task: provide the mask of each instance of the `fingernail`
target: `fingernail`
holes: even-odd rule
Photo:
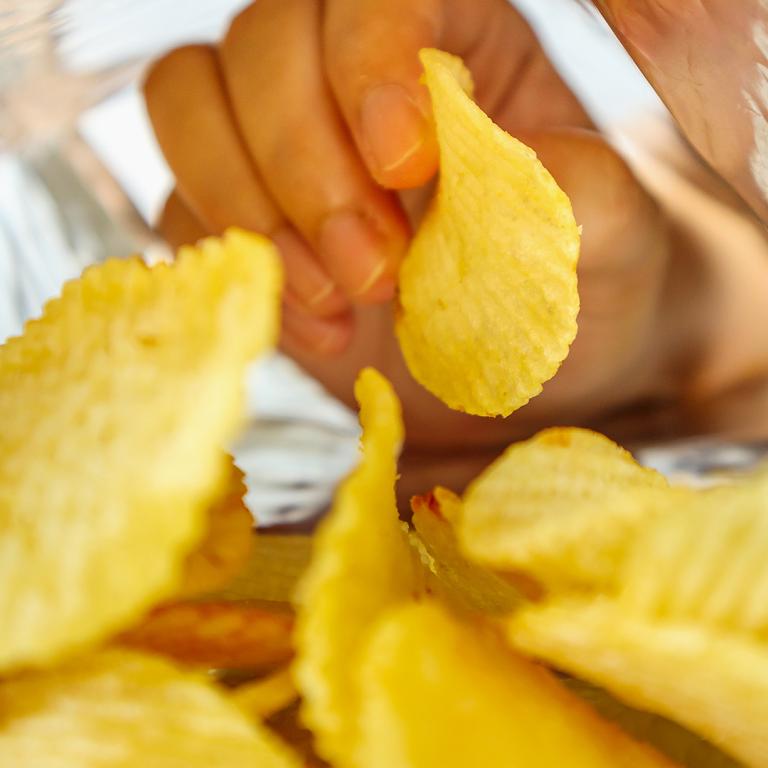
[[[273,234],[272,238],[279,249],[285,265],[287,289],[298,303],[320,316],[330,316],[348,309],[349,304],[330,277],[324,271],[309,247],[297,233],[288,227],[284,227]]]
[[[326,268],[350,297],[370,301],[385,301],[393,296],[395,283],[392,273],[399,255],[396,244],[387,242],[383,236],[377,232],[373,224],[356,212],[345,211],[330,215],[321,226],[319,242],[320,253]]]
[[[401,85],[392,83],[376,86],[367,93],[362,102],[360,118],[365,148],[374,173],[385,174],[396,170],[407,163],[421,148],[425,142],[428,128],[423,114],[405,88]]]

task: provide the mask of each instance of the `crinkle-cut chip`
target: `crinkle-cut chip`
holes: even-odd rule
[[[316,534],[311,562],[299,585],[294,676],[304,700],[303,719],[315,734],[318,753],[339,768],[350,765],[350,755],[355,743],[359,699],[355,674],[361,644],[380,613],[390,606],[410,597],[415,589],[414,561],[398,517],[395,494],[398,454],[403,438],[400,404],[389,382],[370,367],[360,373],[355,389],[360,410],[362,457],[359,464],[339,487],[330,513],[322,522]]]
[[[148,268],[139,259],[111,260],[87,270],[80,279],[66,285],[60,298],[47,304],[43,315],[0,349],[0,668],[43,665],[129,625],[151,606],[178,589],[183,562],[203,533],[206,507],[220,490],[224,479],[222,445],[232,436],[241,416],[244,374],[248,362],[275,341],[281,274],[277,252],[267,239],[233,230],[221,240],[206,240],[197,248],[183,248],[177,262]]]
[[[191,602],[170,604],[156,608],[137,626],[122,634],[118,641],[123,645],[168,656],[185,663],[222,669],[245,668],[271,669],[288,661],[293,655],[291,635],[294,623],[292,613],[277,605],[224,602]]]
[[[289,667],[283,667],[263,678],[246,683],[235,689],[232,693],[232,697],[241,709],[253,717],[262,720],[269,717],[293,704],[299,698]]]
[[[254,520],[244,501],[246,489],[243,473],[229,456],[229,462],[227,486],[221,496],[213,501],[207,512],[207,530],[202,541],[186,560],[179,596],[186,597],[208,593],[228,585],[246,564],[252,551],[254,538],[253,532]]]
[[[654,520],[642,528],[633,544],[621,581],[621,604],[627,611],[654,619],[695,622],[730,630],[756,633],[765,641],[768,630],[768,475],[763,471],[753,477],[725,486],[692,494],[676,512]]]
[[[501,615],[509,613],[520,605],[529,585],[511,583],[508,579],[484,567],[468,561],[459,550],[452,521],[457,519],[461,504],[460,498],[446,488],[436,487],[430,494],[412,497],[413,524],[420,541],[428,554],[427,565],[434,577],[429,583],[429,589],[458,610],[471,611],[494,615]]]
[[[500,638],[482,626],[459,622],[434,603],[424,602],[391,609],[377,624],[366,648],[360,671],[362,696],[361,735],[357,764],[369,768],[466,768],[470,766],[525,766],[529,768],[567,766],[574,768],[671,767],[669,761],[599,719],[584,702],[568,692],[545,670],[511,652]]]
[[[431,48],[420,53],[432,101],[440,158],[440,177],[436,196],[417,233],[400,270],[397,333],[407,365],[415,379],[452,408],[481,416],[507,415],[527,403],[558,370],[576,334],[579,303],[576,272],[580,236],[569,201],[531,149],[498,128],[465,93],[469,75],[458,58]]]
[[[508,636],[513,645],[524,652],[601,686],[632,706],[660,714],[685,726],[750,766],[768,766],[768,647],[745,636],[718,630],[688,622],[659,622],[628,614],[619,602],[614,600],[574,601],[563,600],[538,607],[527,608],[510,617]]]
[[[236,705],[201,676],[177,670],[167,662],[135,652],[108,650],[73,661],[51,671],[28,674],[0,683],[0,765],[15,768],[223,768],[257,767],[262,768],[297,768],[300,764],[291,751],[264,727],[249,721]]]
[[[252,550],[248,561],[232,581],[223,589],[214,593],[217,599],[238,601],[247,600],[269,601],[281,603],[291,603],[299,579],[309,563],[312,541],[311,536],[296,534],[275,534],[268,530],[259,531],[253,538]]]
[[[464,496],[461,518],[457,529],[460,545],[471,559],[501,570],[517,571],[530,575],[548,588],[559,589],[607,585],[615,580],[623,556],[635,530],[647,519],[677,505],[689,492],[685,489],[671,489],[661,474],[637,464],[630,454],[602,435],[578,428],[556,428],[543,431],[527,441],[515,444],[470,484]]]

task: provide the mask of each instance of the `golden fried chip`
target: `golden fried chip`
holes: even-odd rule
[[[270,669],[289,660],[293,656],[291,635],[294,621],[292,613],[275,605],[225,602],[193,602],[170,604],[154,609],[141,624],[120,635],[119,642],[124,645],[165,655],[186,663],[222,669],[243,668]]]
[[[502,576],[482,566],[469,562],[459,551],[452,522],[460,515],[461,500],[449,490],[437,486],[429,495],[412,497],[413,523],[417,535],[428,556],[426,565],[435,577],[430,583],[430,590],[457,609],[492,614],[507,614],[519,606],[529,588],[528,584],[514,584]]]
[[[768,764],[768,646],[751,638],[686,622],[661,622],[631,614],[616,600],[572,601],[561,600],[539,607],[526,608],[509,619],[509,638],[517,648],[599,685],[633,706],[662,714],[698,733],[745,763],[756,768]]]
[[[264,768],[298,768],[300,763],[283,744],[264,727],[252,722],[228,699],[200,676],[181,672],[164,661],[133,652],[109,650],[70,663],[52,671],[31,674],[0,683],[0,764],[9,768],[226,768],[249,766]]]
[[[311,562],[299,586],[294,676],[304,700],[303,717],[316,736],[318,753],[339,767],[350,765],[350,753],[356,742],[357,713],[360,703],[354,674],[361,645],[374,621],[384,609],[412,595],[414,580],[412,555],[398,517],[395,496],[397,457],[403,437],[400,405],[390,384],[376,371],[367,368],[360,375],[355,387],[363,430],[361,462],[338,489],[331,512],[322,522],[316,535]]]
[[[738,632],[757,633],[766,641],[768,629],[768,474],[763,472],[730,485],[690,494],[685,503],[677,506],[672,514],[667,514],[644,525],[637,535],[621,577],[620,603],[627,611],[654,619],[689,622]]]
[[[289,667],[283,667],[266,677],[246,683],[236,688],[232,694],[232,698],[242,710],[258,720],[262,720],[269,717],[293,704],[299,698]]]
[[[227,486],[221,496],[212,503],[207,513],[207,531],[203,540],[193,552],[187,557],[179,596],[190,596],[203,594],[227,586],[247,563],[252,552],[254,539],[254,520],[244,501],[246,487],[243,474],[230,457]]]
[[[178,262],[149,268],[138,259],[112,260],[87,270],[80,279],[66,285],[61,298],[48,304],[41,319],[28,323],[24,333],[0,348],[0,642],[0,670],[47,663],[126,626],[178,587],[184,559],[203,534],[206,507],[219,492],[223,479],[222,444],[231,437],[241,415],[243,381],[246,364],[275,341],[281,277],[278,256],[267,239],[232,230],[222,240],[208,239],[195,248],[182,248]]]
[[[462,624],[434,604],[425,602],[392,609],[377,625],[366,650],[361,669],[361,741],[356,765],[372,768],[466,768],[470,766],[503,766],[591,768],[671,766],[670,762],[599,719],[586,704],[561,687],[549,673],[509,651],[497,636],[475,625]]]
[[[661,475],[636,463],[629,453],[602,435],[577,428],[557,428],[543,431],[530,440],[513,445],[468,486],[457,531],[462,548],[472,559],[498,569],[524,572],[551,589],[612,583],[633,532],[643,521],[667,508],[655,499],[660,494],[666,506],[674,506],[687,492],[681,489],[672,490]]]
[[[580,236],[568,199],[530,149],[493,124],[465,92],[470,76],[458,58],[437,50],[425,50],[420,53],[431,98],[440,153],[440,177],[436,198],[420,227],[400,270],[397,333],[409,370],[419,382],[453,409],[479,415],[508,415],[537,395],[565,358],[576,333],[576,317],[579,305],[576,272]]]
[[[269,601],[281,603],[290,603],[292,599],[299,579],[306,569],[310,556],[312,541],[311,536],[295,534],[276,534],[267,529],[260,531],[253,537],[251,554],[248,561],[233,580],[223,589],[214,593],[217,599],[240,601],[245,600]]]

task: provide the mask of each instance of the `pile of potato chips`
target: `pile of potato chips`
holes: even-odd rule
[[[331,510],[312,537],[253,532],[241,474],[224,450],[239,424],[245,366],[274,345],[282,280],[276,251],[267,239],[235,230],[182,250],[174,264],[148,267],[138,259],[111,261],[88,270],[0,353],[0,765],[15,768],[240,767],[430,768],[509,765],[552,767],[768,766],[768,471],[710,491],[675,487],[606,438],[582,429],[551,429],[510,448],[459,496],[441,487],[413,499],[411,522],[403,522],[395,500],[399,452],[405,437],[397,395],[381,374],[366,368],[356,382],[362,429],[360,462],[339,487]],[[454,407],[484,415],[509,413],[535,395],[561,362],[575,334],[577,229],[567,200],[529,150],[501,132],[471,103],[469,77],[458,60],[435,50],[422,53],[442,152],[439,194],[402,271],[398,333],[413,375]]]

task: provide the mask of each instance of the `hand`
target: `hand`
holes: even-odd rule
[[[697,372],[695,361],[704,343],[702,313],[710,289],[698,261],[677,243],[665,217],[619,157],[593,129],[588,116],[553,69],[524,20],[503,0],[259,0],[237,17],[217,49],[194,45],[173,51],[154,65],[145,86],[150,118],[178,183],[161,220],[161,230],[176,245],[235,224],[270,234],[281,249],[288,277],[282,346],[334,394],[351,404],[352,381],[362,365],[373,364],[393,380],[404,405],[410,452],[434,456],[491,450],[530,430],[552,423],[589,423],[642,400],[679,398]],[[428,97],[419,80],[418,49],[432,45],[462,55],[474,75],[478,102],[503,128],[531,144],[572,200],[576,216],[584,229],[579,274],[582,304],[579,333],[568,360],[540,397],[508,420],[483,420],[450,411],[413,381],[404,366],[394,338],[390,306],[396,272],[413,224],[427,199],[437,162]]]

